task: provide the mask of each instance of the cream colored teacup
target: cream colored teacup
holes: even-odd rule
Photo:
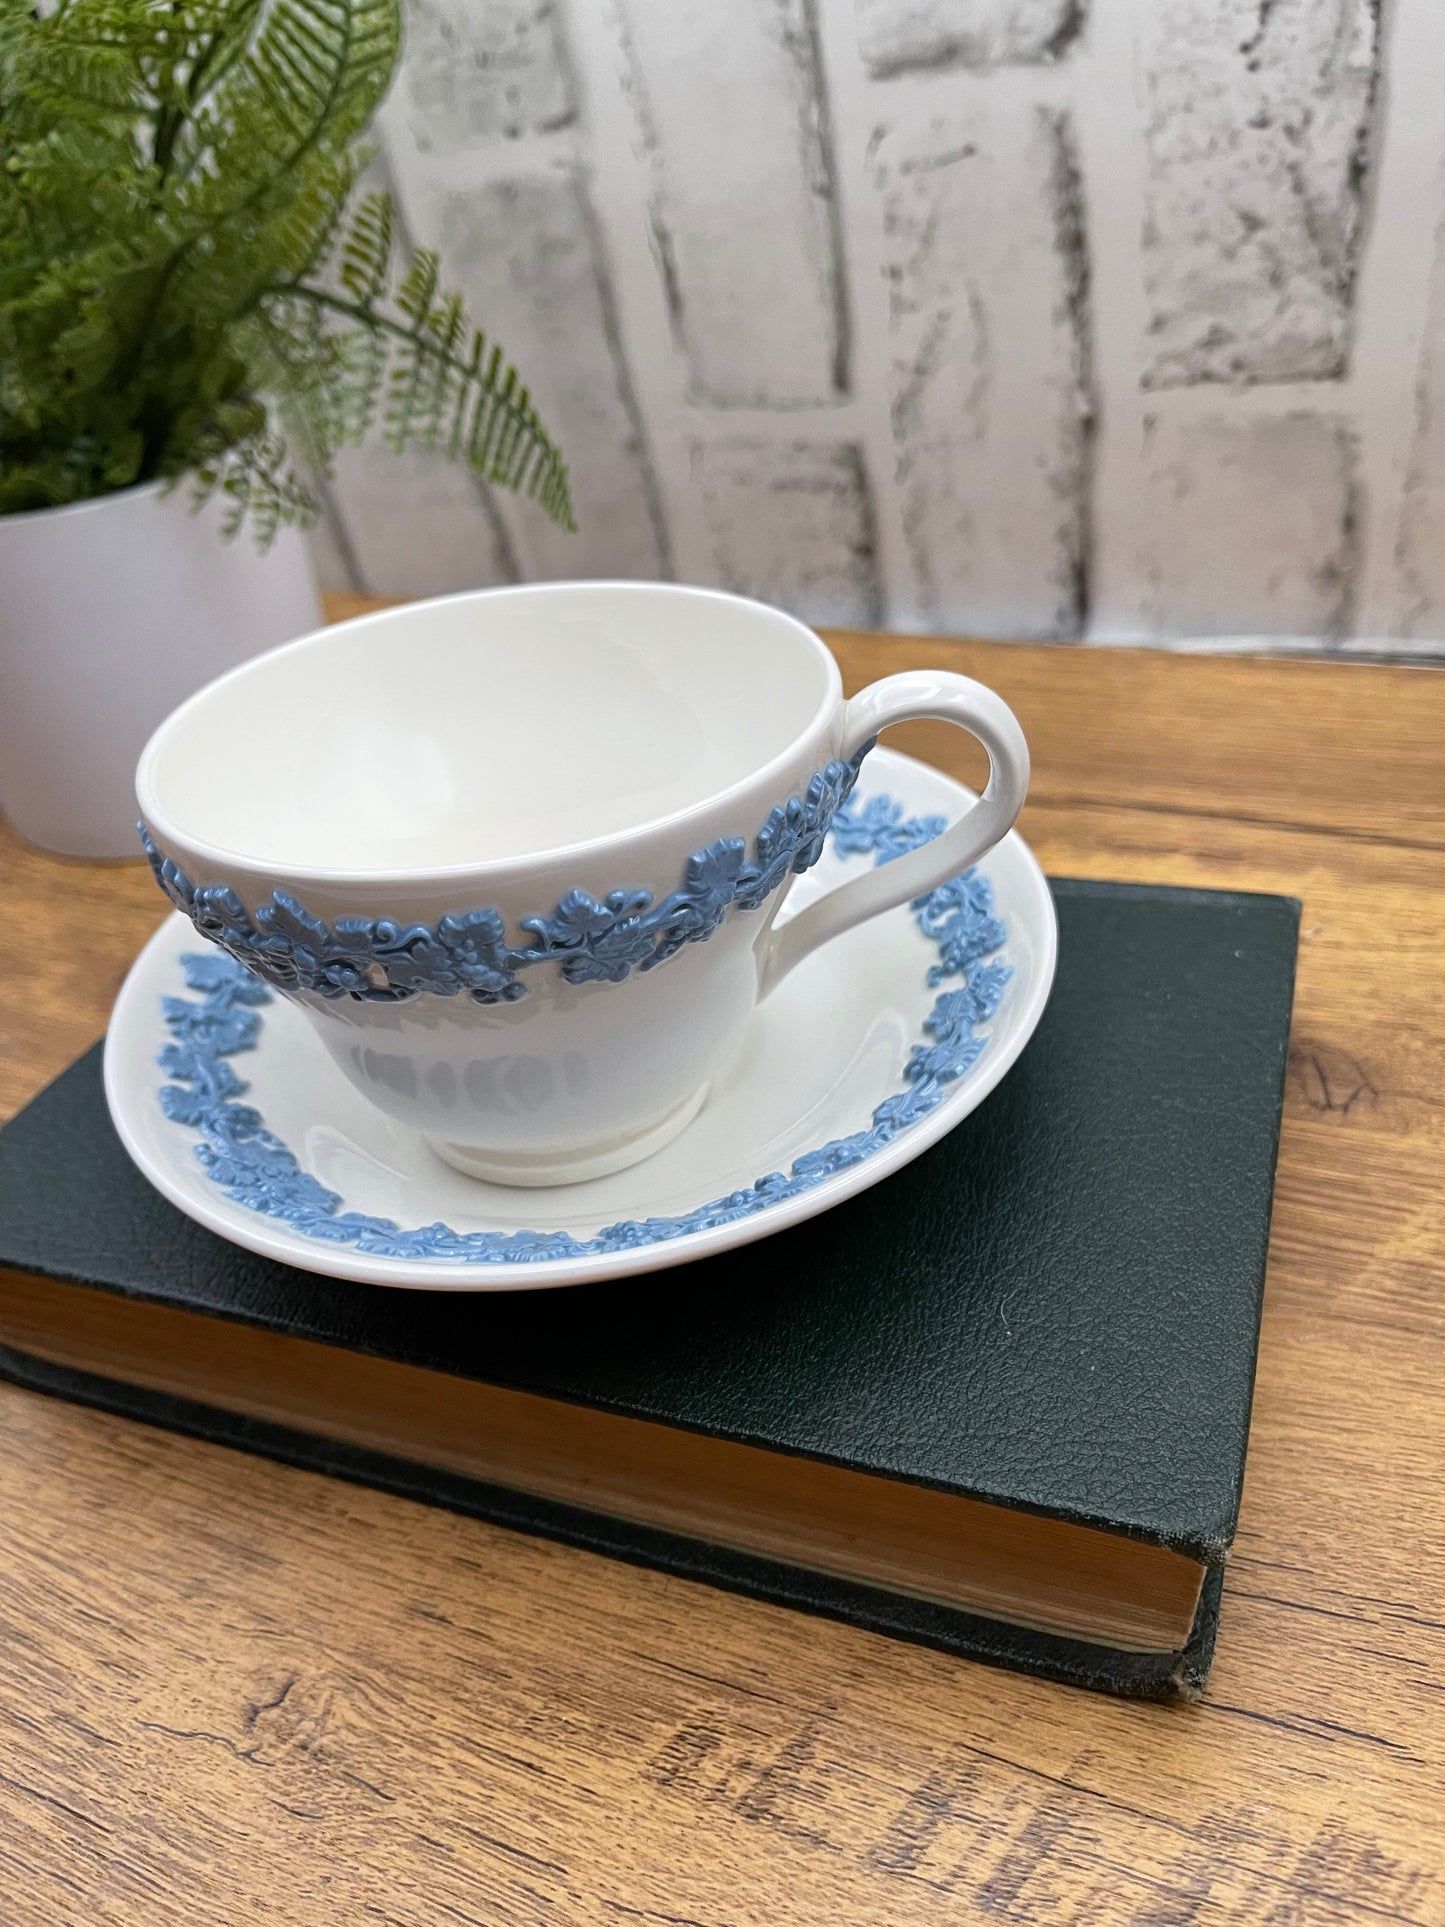
[[[342,1071],[378,1108],[423,1133],[454,1167],[496,1182],[533,1186],[597,1177],[646,1157],[687,1125],[760,999],[808,952],[846,928],[929,890],[980,858],[1014,823],[1028,787],[1028,751],[1014,715],[992,691],[958,675],[922,670],[886,677],[845,703],[836,663],[818,636],[786,613],[724,593],[659,584],[577,583],[492,590],[415,604],[337,625],[255,659],[207,686],[168,717],[146,747],[136,778],[146,843],[162,886],[203,932],[303,1007]],[[887,726],[920,716],[953,720],[985,744],[993,769],[984,797],[937,841],[838,887],[774,930],[791,878],[814,861],[872,740]]]

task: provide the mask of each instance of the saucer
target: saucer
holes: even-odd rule
[[[1015,831],[969,873],[912,904],[867,921],[812,952],[755,1012],[743,1040],[691,1124],[660,1152],[622,1172],[583,1183],[525,1190],[470,1179],[445,1164],[421,1139],[368,1104],[335,1066],[301,1013],[174,915],[157,931],[132,968],[115,1007],[105,1048],[105,1090],[117,1134],[144,1175],[184,1213],[234,1243],[293,1266],[359,1281],[417,1289],[527,1289],[587,1282],[675,1265],[752,1241],[812,1217],[885,1178],[946,1134],[985,1099],[1017,1059],[1039,1021],[1053,978],[1058,933],[1052,899],[1038,863]],[[836,818],[824,857],[796,881],[779,923],[846,877],[927,841],[976,800],[964,786],[896,751],[871,752],[853,797]]]

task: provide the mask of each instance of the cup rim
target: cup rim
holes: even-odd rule
[[[140,755],[135,778],[136,799],[146,826],[157,840],[220,872],[240,871],[290,884],[325,887],[443,885],[473,877],[515,878],[557,864],[583,861],[609,849],[624,853],[640,841],[677,832],[776,780],[796,758],[799,745],[817,733],[842,702],[842,680],[836,660],[820,635],[791,613],[759,599],[701,585],[621,578],[585,578],[503,585],[405,601],[321,627],[246,660],[202,686],[174,708],[153,731]],[[703,599],[763,612],[787,625],[824,669],[824,695],[808,721],[768,762],[729,785],[682,807],[620,831],[491,860],[438,866],[335,868],[268,860],[195,837],[179,827],[157,800],[152,773],[165,737],[218,689],[253,672],[257,665],[284,654],[319,647],[360,628],[380,626],[435,607],[505,598],[524,598],[580,589],[618,589],[666,598]]]

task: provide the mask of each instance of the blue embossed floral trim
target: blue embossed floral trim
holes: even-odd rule
[[[513,1001],[526,994],[518,972],[554,960],[569,983],[622,982],[634,969],[651,970],[686,945],[709,938],[730,909],[755,910],[790,876],[816,863],[837,812],[850,796],[869,743],[848,761],[833,760],[812,777],[804,794],[774,808],[757,833],[750,858],[743,838],[723,838],[691,855],[679,888],[656,903],[647,889],[616,889],[598,901],[581,889],[570,890],[551,913],[522,919],[523,940],[510,943],[501,914],[492,907],[447,914],[434,926],[351,916],[329,925],[289,894],[278,892],[251,913],[230,885],[197,886],[155,843],[143,823],[137,827],[159,886],[201,933],[276,987],[375,1001],[403,1001],[424,992],[446,996],[466,994],[481,1005]]]
[[[307,1173],[254,1107],[240,1102],[247,1087],[227,1060],[255,1046],[270,991],[235,960],[213,952],[183,956],[187,986],[200,998],[164,997],[161,1007],[171,1038],[157,1058],[170,1080],[158,1093],[165,1116],[200,1133],[196,1154],[207,1174],[236,1204],[280,1220],[307,1238],[398,1259],[474,1264],[525,1264],[598,1255],[663,1242],[742,1219],[805,1192],[833,1174],[870,1158],[932,1111],[987,1047],[974,1028],[994,1015],[1011,972],[1002,961],[987,961],[1006,939],[986,878],[971,870],[913,903],[920,926],[938,947],[938,961],[927,973],[930,986],[955,976],[965,981],[937,998],[903,1072],[903,1088],[875,1108],[868,1128],[803,1154],[789,1168],[683,1215],[618,1222],[583,1240],[564,1232],[457,1231],[440,1222],[408,1230],[390,1219],[344,1210],[342,1198]],[[943,817],[906,818],[901,806],[880,794],[857,808],[840,807],[833,824],[834,847],[843,855],[873,854],[879,864],[932,839],[945,827]]]

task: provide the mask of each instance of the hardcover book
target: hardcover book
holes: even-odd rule
[[[765,1243],[635,1279],[556,1291],[477,1294],[395,1291],[306,1274],[229,1245],[173,1209],[132,1167],[112,1131],[92,1050],[0,1132],[0,1370],[21,1384],[956,1652],[1080,1685],[1151,1697],[1196,1696],[1206,1679],[1243,1476],[1295,962],[1298,904],[1282,898],[1058,881],[1059,976],[1037,1035],[998,1091],[956,1130],[878,1188]]]

